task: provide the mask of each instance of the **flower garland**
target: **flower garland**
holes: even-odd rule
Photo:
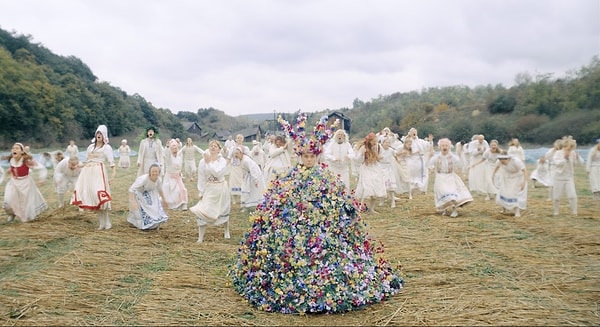
[[[311,135],[307,136],[305,131],[307,117],[306,113],[297,112],[297,118],[295,127],[285,120],[279,115],[278,120],[282,128],[288,136],[292,138],[294,142],[294,151],[297,155],[301,155],[304,152],[308,151],[318,156],[323,150],[323,145],[332,137],[334,128],[339,124],[339,119],[335,120],[331,127],[328,128],[326,125],[328,117],[326,115],[321,117],[319,121],[315,126]]]

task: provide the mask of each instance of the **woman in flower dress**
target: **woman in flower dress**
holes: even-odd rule
[[[327,138],[325,119],[321,119],[310,139],[301,134],[295,135],[295,152],[300,155],[300,163],[272,183],[256,210],[250,217],[253,224],[242,240],[237,257],[230,271],[234,288],[252,305],[264,311],[287,313],[333,313],[354,310],[382,301],[399,292],[403,286],[403,280],[389,262],[383,258],[382,248],[376,248],[360,216],[356,205],[344,190],[344,184],[323,165],[316,162],[322,145]],[[290,126],[284,121],[284,126]]]

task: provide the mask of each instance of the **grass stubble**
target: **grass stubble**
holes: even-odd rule
[[[475,194],[475,201],[461,209],[457,219],[435,214],[431,183],[428,194],[416,194],[411,201],[404,194],[393,210],[388,203],[378,208],[379,215],[363,214],[371,237],[385,246],[384,256],[399,268],[406,282],[403,292],[379,304],[343,314],[291,315],[264,312],[253,308],[231,287],[227,272],[243,235],[250,225],[247,213],[240,212],[238,204],[231,207],[231,239],[224,239],[222,227],[208,228],[203,244],[196,244],[197,232],[194,216],[188,211],[168,211],[169,221],[156,231],[141,231],[127,224],[127,189],[135,178],[136,168],[117,170],[117,179],[112,185],[113,207],[110,213],[114,228],[107,231],[97,231],[98,222],[95,213],[81,212],[71,205],[58,209],[51,179],[39,187],[52,208],[30,223],[6,222],[4,215],[0,224],[0,325],[234,325],[239,326],[300,325],[447,325],[600,325],[600,201],[592,199],[584,169],[578,170],[579,216],[571,216],[566,198],[561,201],[561,215],[553,216],[546,188],[529,188],[528,209],[518,218],[501,213],[495,203]],[[186,181],[191,205],[197,202],[196,184]],[[2,184],[0,194],[3,199],[4,188]]]

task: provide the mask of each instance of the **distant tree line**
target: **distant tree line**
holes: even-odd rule
[[[454,86],[435,88],[425,88],[420,91],[393,94],[379,97],[368,102],[355,98],[352,109],[347,108],[338,110],[352,119],[352,134],[357,137],[361,137],[372,131],[376,132],[387,127],[399,134],[405,134],[412,127],[417,128],[421,137],[431,133],[437,138],[448,137],[455,141],[468,140],[475,134],[485,134],[487,139],[495,138],[504,145],[512,137],[517,137],[523,142],[534,144],[549,144],[565,135],[572,135],[581,144],[590,144],[600,137],[600,59],[595,55],[589,65],[570,72],[564,77],[556,78],[551,74],[540,74],[533,76],[527,73],[518,74],[515,79],[515,86],[508,88],[501,85],[490,85],[471,88],[464,86]]]

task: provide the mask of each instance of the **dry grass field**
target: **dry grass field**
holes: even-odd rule
[[[397,208],[379,207],[379,215],[362,215],[372,238],[385,243],[385,257],[400,267],[406,282],[403,292],[382,303],[344,314],[326,315],[289,315],[259,311],[250,306],[232,289],[227,273],[240,241],[249,225],[247,213],[241,213],[237,205],[232,206],[231,239],[225,241],[222,228],[208,228],[204,244],[196,244],[197,230],[192,213],[168,211],[170,219],[160,230],[143,232],[131,227],[126,221],[127,208],[126,193],[135,176],[135,169],[117,171],[118,180],[113,185],[112,230],[97,232],[98,223],[94,213],[80,212],[71,205],[58,210],[51,180],[40,186],[51,208],[31,223],[7,222],[4,214],[0,223],[0,324],[9,326],[44,325],[215,325],[254,326],[279,325],[293,326],[308,325],[408,325],[412,326],[501,325],[525,326],[572,325],[600,325],[600,201],[592,199],[583,167],[579,167],[577,181],[579,196],[579,216],[571,217],[566,198],[561,201],[561,215],[553,217],[551,203],[546,201],[547,189],[529,187],[529,205],[520,218],[501,214],[495,203],[475,194],[475,201],[461,210],[458,218],[444,217],[434,213],[432,194],[419,194],[411,201],[403,197]],[[194,184],[186,182],[192,204],[196,202],[197,192]],[[3,199],[3,184],[0,190]]]

